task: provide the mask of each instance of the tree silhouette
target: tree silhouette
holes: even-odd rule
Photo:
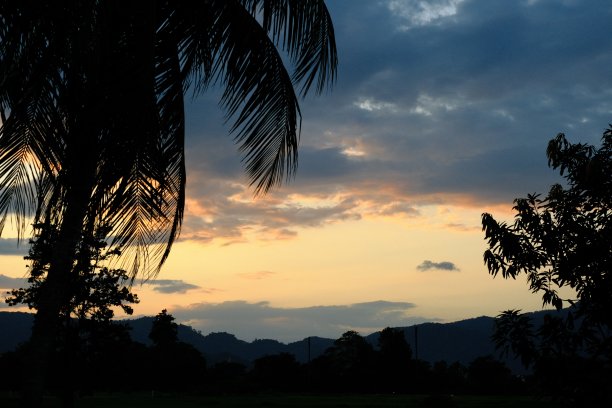
[[[257,390],[262,391],[267,391],[271,390],[280,391],[293,391],[303,386],[305,377],[300,369],[300,365],[293,354],[284,353],[273,355],[266,355],[255,360],[250,374],[257,385]]]
[[[369,385],[369,373],[374,372],[374,351],[371,345],[356,331],[350,330],[343,333],[341,337],[334,341],[334,345],[325,351],[323,356],[315,360],[315,369],[318,365],[319,375],[321,371],[327,371],[326,375],[332,383],[327,386],[335,390],[354,391],[367,389]]]
[[[408,386],[412,353],[410,346],[407,342],[403,330],[387,327],[381,331],[378,341],[379,378],[382,388],[390,391],[397,392],[404,389]]]
[[[549,166],[558,170],[564,178],[564,185],[554,184],[545,198],[537,194],[514,200],[515,219],[513,224],[496,222],[490,214],[483,214],[482,222],[489,248],[483,257],[491,275],[513,279],[525,273],[532,291],[542,294],[543,303],[552,305],[560,311],[566,304],[571,306],[564,317],[548,317],[537,330],[528,317],[515,310],[506,311],[499,316],[495,337],[498,346],[518,354],[525,364],[534,364],[545,379],[549,391],[584,405],[610,399],[609,384],[612,379],[612,256],[612,126],[603,133],[601,148],[597,149],[589,144],[570,144],[562,133],[549,142],[547,153]],[[560,288],[570,288],[575,294],[575,299],[563,299],[559,293]]]
[[[178,325],[174,322],[175,318],[170,314],[168,314],[166,309],[164,309],[156,315],[153,321],[149,337],[153,342],[154,345],[158,347],[166,347],[175,343],[178,342]]]
[[[209,373],[208,378],[207,385],[212,392],[225,393],[241,393],[252,390],[247,380],[247,371],[246,367],[243,363],[229,360],[228,360],[215,363],[208,372]]]
[[[265,192],[295,171],[300,117],[298,98],[314,87],[319,93],[334,79],[337,59],[332,24],[323,0],[211,0],[196,2],[97,0],[65,0],[59,3],[28,0],[10,0],[0,4],[0,230],[9,214],[15,217],[21,237],[32,215],[35,222],[57,231],[46,277],[40,291],[32,337],[35,352],[30,356],[31,369],[25,383],[30,406],[40,406],[44,375],[59,322],[60,311],[71,299],[70,275],[80,244],[102,225],[110,226],[107,238],[114,249],[121,251],[130,276],[153,277],[166,259],[181,226],[185,200],[184,116],[183,97],[188,88],[197,95],[215,83],[224,89],[220,103],[233,123],[231,130],[241,150],[248,175],[257,192]],[[291,72],[284,66],[285,59],[295,68]]]
[[[175,318],[164,309],[153,319],[149,337],[154,345],[150,348],[149,369],[150,382],[154,389],[163,390],[195,389],[203,383],[206,372],[206,361],[199,351],[189,344],[179,341],[178,336],[178,325],[174,322]]]
[[[512,388],[513,378],[510,370],[506,367],[504,363],[497,360],[490,355],[476,358],[469,365],[467,371],[467,379],[473,392],[477,394],[489,394],[508,393]]]
[[[69,289],[70,297],[60,310],[60,318],[64,326],[70,326],[73,319],[78,326],[109,324],[114,316],[113,306],[119,308],[129,315],[133,314],[133,309],[131,305],[140,302],[137,296],[130,291],[130,280],[126,271],[122,269],[112,269],[104,265],[112,258],[118,256],[117,251],[109,250],[104,239],[107,234],[107,228],[102,228],[97,230],[92,237],[82,240],[76,254],[76,259],[70,274]],[[34,225],[35,237],[30,240],[30,246],[29,254],[24,258],[30,262],[30,274],[27,287],[12,290],[6,301],[9,305],[25,304],[31,309],[38,309],[42,291],[49,271],[51,257],[58,231],[50,226],[40,225]]]
[[[114,308],[119,308],[129,315],[133,312],[131,305],[139,302],[138,297],[130,292],[128,275],[124,269],[110,269],[103,265],[108,259],[118,255],[114,252],[107,250],[107,246],[103,239],[106,235],[105,229],[101,228],[91,237],[83,241],[77,251],[77,257],[70,274],[70,297],[60,310],[61,325],[57,333],[58,340],[53,357],[55,366],[61,367],[62,376],[51,376],[51,383],[60,390],[64,406],[73,406],[73,389],[87,387],[86,382],[81,377],[74,381],[59,381],[58,379],[72,376],[73,371],[85,372],[99,350],[105,348],[104,343],[123,340],[129,337],[125,326],[111,322],[114,315]],[[31,309],[37,309],[41,298],[40,294],[49,270],[49,262],[54,241],[57,237],[57,231],[48,226],[34,225],[35,237],[30,241],[31,245],[28,256],[24,258],[31,263],[30,268],[29,286],[11,291],[6,301],[9,305],[24,304]],[[22,355],[33,353],[31,341]]]

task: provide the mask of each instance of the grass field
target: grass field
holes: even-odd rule
[[[287,395],[211,396],[202,397],[154,396],[143,394],[133,394],[131,395],[108,395],[82,398],[77,400],[75,404],[76,408],[192,408],[201,407],[222,408],[283,407],[300,408],[315,407],[338,408],[418,408],[422,407],[481,408],[489,407],[502,408],[551,408],[555,406],[550,402],[530,397],[483,396],[436,396],[376,395]],[[18,408],[19,400],[14,397],[0,395],[0,408]],[[44,407],[61,407],[57,400],[48,398]]]

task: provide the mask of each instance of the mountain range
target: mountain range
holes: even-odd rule
[[[466,365],[478,357],[492,355],[501,359],[514,373],[522,373],[526,371],[516,359],[499,357],[491,338],[495,318],[484,316],[450,323],[425,323],[401,328],[413,351],[413,356],[431,363],[442,361],[449,363],[457,362]],[[303,363],[320,355],[329,347],[333,345],[334,339],[313,336],[302,340],[286,344],[272,339],[263,339],[250,342],[238,339],[232,334],[221,332],[203,334],[188,326],[180,324],[178,328],[178,340],[191,344],[205,356],[210,365],[220,361],[233,361],[248,365],[254,360],[262,356],[283,353],[293,354],[297,360]],[[29,338],[33,317],[31,313],[13,312],[0,312],[0,353],[13,350],[21,343]],[[143,317],[138,319],[124,320],[131,328],[132,340],[146,344],[151,344],[148,337],[154,317]],[[542,319],[545,314],[554,312],[542,311],[531,313],[535,323]],[[376,347],[379,331],[364,337]]]

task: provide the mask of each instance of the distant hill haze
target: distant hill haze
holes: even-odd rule
[[[457,362],[466,365],[478,357],[489,355],[500,357],[491,339],[494,326],[494,318],[485,316],[451,323],[427,323],[401,328],[413,352],[413,356],[431,363],[442,361],[449,363]],[[222,361],[230,361],[242,363],[248,366],[254,360],[260,357],[284,352],[293,354],[299,362],[304,363],[322,354],[328,347],[332,346],[335,339],[322,338],[315,336],[287,344],[271,339],[256,340],[249,342],[238,339],[231,333],[212,333],[205,335],[186,325],[179,325],[178,332],[179,340],[191,344],[202,353],[210,364]],[[33,314],[18,312],[0,312],[0,353],[13,350],[21,343],[29,338],[33,318]],[[148,337],[154,317],[144,317],[138,319],[121,321],[130,325],[132,339],[143,344],[151,344]],[[525,373],[524,369],[517,360],[501,358],[515,373]],[[376,347],[380,332],[376,332],[364,337]],[[532,313],[536,324],[548,311]]]

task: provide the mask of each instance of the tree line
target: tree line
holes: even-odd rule
[[[442,361],[432,364],[415,358],[402,330],[390,328],[383,329],[375,347],[356,331],[348,331],[339,338],[322,355],[301,364],[292,353],[283,353],[263,356],[248,364],[230,359],[212,364],[193,346],[178,340],[178,327],[172,315],[164,309],[154,318],[149,336],[152,343],[148,346],[131,340],[128,326],[117,323],[108,323],[83,335],[78,348],[73,348],[76,343],[68,343],[53,355],[53,365],[65,371],[58,377],[56,369],[47,373],[48,388],[69,406],[76,395],[90,395],[101,392],[135,392],[203,394],[277,392],[359,393],[470,394],[521,394],[529,391],[529,382],[512,374],[504,364],[491,356],[484,356],[476,359],[466,366],[457,362],[449,363]],[[29,347],[25,343],[16,350],[0,355],[0,388],[18,393],[21,377],[16,371]]]

